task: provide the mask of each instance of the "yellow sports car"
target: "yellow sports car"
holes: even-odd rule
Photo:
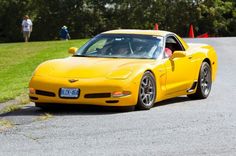
[[[69,49],[69,53],[73,54],[71,57],[47,61],[39,65],[35,71],[29,84],[29,94],[30,100],[34,102],[37,107],[42,107],[55,104],[87,104],[105,106],[136,106],[137,109],[150,109],[156,102],[175,97],[185,95],[192,99],[202,99],[207,98],[210,93],[213,80],[215,80],[217,68],[217,57],[214,48],[205,44],[188,44],[176,34],[167,31],[147,30],[121,30],[123,29],[104,32],[94,37],[79,49],[73,47]]]

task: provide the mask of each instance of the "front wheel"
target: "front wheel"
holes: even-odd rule
[[[188,95],[187,96],[191,99],[204,99],[208,97],[210,93],[211,90],[212,80],[211,68],[209,64],[207,62],[203,62],[201,66],[201,67],[199,75],[197,88],[196,93]]]
[[[141,110],[149,110],[154,104],[156,96],[156,84],[155,79],[152,73],[148,71],[146,72],[145,72],[141,80],[139,88],[139,94],[138,99],[137,108]]]

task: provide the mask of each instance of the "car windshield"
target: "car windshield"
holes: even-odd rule
[[[163,37],[157,36],[144,35],[124,34],[102,34],[95,37],[88,42],[82,47],[78,50],[74,56],[81,57],[101,57],[122,58],[131,58],[150,59],[154,59],[158,57],[162,51],[163,47]]]

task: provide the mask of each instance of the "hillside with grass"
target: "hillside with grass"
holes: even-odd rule
[[[79,47],[83,45],[88,39],[82,40],[59,41],[41,42],[19,43],[4,44],[0,44],[0,103],[8,100],[13,99],[23,94],[27,95],[28,91],[28,84],[32,74],[36,67],[41,63],[47,60],[67,57],[71,55],[67,53],[69,47]]]

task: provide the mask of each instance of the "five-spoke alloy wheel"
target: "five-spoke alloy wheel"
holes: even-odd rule
[[[155,79],[152,73],[148,71],[146,72],[145,72],[141,80],[139,90],[139,94],[137,106],[138,109],[146,110],[150,109],[154,105],[156,96],[156,86]]]

